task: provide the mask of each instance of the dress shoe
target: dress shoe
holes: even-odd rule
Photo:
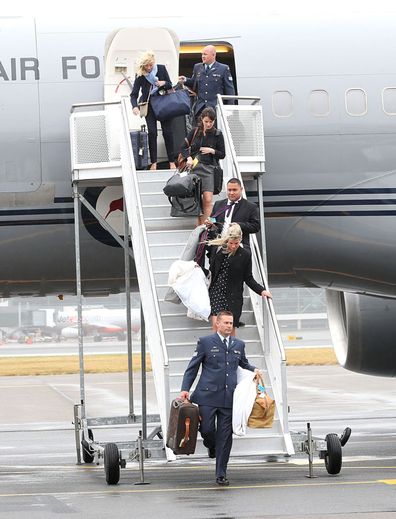
[[[245,323],[241,321],[239,321],[239,327],[244,327],[245,325]]]
[[[212,459],[216,458],[216,451],[215,447],[210,447],[212,448],[207,448],[209,458],[213,458]]]
[[[222,476],[216,478],[216,483],[221,486],[229,486],[229,481],[226,477]]]

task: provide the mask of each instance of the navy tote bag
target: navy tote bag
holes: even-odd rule
[[[174,118],[175,117],[189,114],[190,110],[190,97],[187,89],[178,89],[176,90],[172,89],[161,95],[152,95],[150,99],[151,107],[157,120],[162,121]]]

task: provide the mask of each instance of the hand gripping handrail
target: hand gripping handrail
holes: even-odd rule
[[[255,103],[260,101],[260,97],[238,96],[222,96],[218,93],[217,114],[220,119],[224,130],[226,141],[228,142],[231,154],[232,163],[235,174],[234,176],[241,181],[242,186],[244,186],[243,179],[239,169],[236,153],[234,148],[231,134],[225,114],[224,109],[223,99],[247,100],[251,100]],[[286,361],[285,351],[283,345],[272,301],[267,299],[265,303],[267,306],[272,325],[275,331],[276,341],[282,361]],[[257,237],[254,235],[250,237],[253,247],[253,251],[262,281],[264,287],[268,291],[268,281],[257,240]],[[243,189],[243,196],[246,200],[246,193]],[[265,239],[264,234],[261,239]],[[260,207],[260,211],[264,210]]]

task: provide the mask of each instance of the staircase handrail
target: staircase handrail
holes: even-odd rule
[[[162,322],[155,285],[154,275],[151,263],[146,228],[143,215],[143,210],[139,193],[139,187],[136,168],[134,162],[133,153],[128,124],[128,118],[129,98],[121,98],[122,128],[123,139],[126,144],[126,151],[129,156],[132,173],[132,178],[134,189],[133,193],[134,197],[134,203],[136,208],[137,222],[139,225],[143,242],[143,249],[138,252],[143,253],[148,271],[150,283],[150,291],[155,311],[156,322],[159,324],[158,329],[161,344],[164,366],[168,366],[169,362]]]
[[[278,409],[280,424],[283,431],[287,449],[289,453],[293,453],[293,448],[289,432],[287,413],[286,365],[286,356],[275,313],[274,307],[271,300],[260,298],[260,303],[258,301],[258,296],[254,293],[252,301],[262,348],[266,360],[268,371],[272,380],[277,380],[279,375],[281,379],[281,392],[279,392],[277,385],[273,386],[274,398],[281,404]],[[239,179],[243,187],[244,185],[243,179],[239,167],[231,133],[225,113],[223,101],[223,98],[230,98],[240,100],[240,96],[224,96],[218,95],[217,116],[221,123],[226,143],[231,156],[233,176]],[[257,239],[256,235],[251,235],[250,240],[253,264],[257,269],[263,285],[266,290],[268,289],[268,280]],[[271,348],[266,351],[265,344],[271,344],[267,332],[270,326],[274,333],[276,349],[273,353]],[[265,243],[264,228],[262,234],[263,243]],[[254,105],[260,100],[254,97]],[[246,193],[243,189],[243,196],[246,200]],[[261,312],[257,309],[261,302]],[[268,327],[264,326],[267,321]],[[269,320],[265,318],[269,315]],[[264,210],[260,207],[260,211]]]
[[[233,168],[236,178],[238,178],[244,187],[243,179],[239,169],[236,153],[233,144],[231,133],[225,116],[223,99],[246,100],[251,100],[255,102],[259,102],[260,98],[256,96],[222,96],[218,94],[217,112],[220,117],[225,135],[225,139],[228,144],[230,149]],[[286,361],[285,351],[283,345],[272,301],[267,299],[266,302],[270,318],[275,331],[277,345],[282,361]],[[268,281],[264,266],[259,249],[256,235],[250,235],[250,241],[253,242],[253,250],[255,259],[256,259],[260,275],[262,279],[263,286],[268,290]],[[246,192],[244,188],[242,196],[246,199]]]

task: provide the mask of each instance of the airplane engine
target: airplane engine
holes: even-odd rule
[[[396,377],[396,300],[373,296],[341,292],[326,289],[326,293],[329,324],[336,355],[340,365],[349,370],[364,374],[391,377]]]
[[[78,336],[78,328],[74,327],[64,327],[61,332],[61,336],[65,338],[77,338]]]

